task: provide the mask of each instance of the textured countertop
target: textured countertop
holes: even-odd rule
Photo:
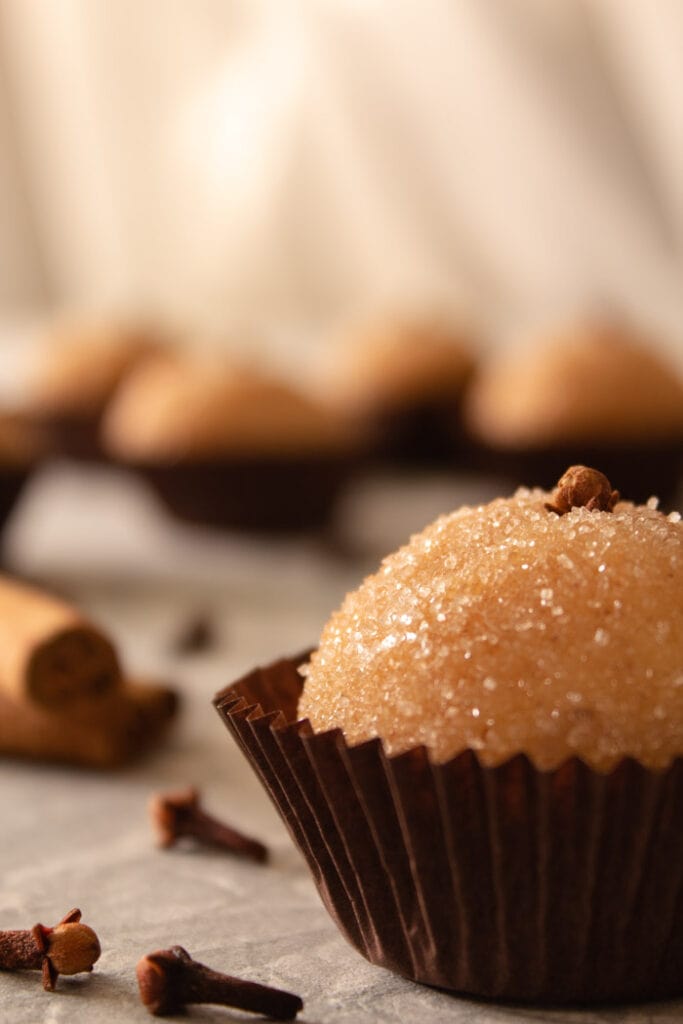
[[[0,974],[0,1023],[12,1024],[125,1022],[149,1019],[139,1001],[134,969],[141,954],[178,943],[210,967],[298,992],[306,1002],[300,1020],[313,1024],[362,1024],[366,1022],[508,1022],[524,1020],[674,1024],[683,1020],[683,1002],[596,1011],[538,1010],[482,1004],[417,986],[366,963],[340,936],[322,906],[305,867],[259,785],[210,705],[213,693],[253,665],[309,646],[333,607],[380,555],[438,512],[474,498],[487,499],[495,489],[437,480],[422,486],[387,481],[356,495],[345,511],[347,533],[363,546],[366,555],[351,557],[312,541],[287,545],[205,535],[170,524],[136,482],[114,474],[63,466],[44,472],[27,493],[8,533],[8,556],[15,568],[48,582],[76,599],[118,638],[127,664],[138,675],[175,680],[184,700],[183,714],[167,745],[144,762],[111,776],[0,760],[0,928],[53,924],[74,905],[100,936],[103,953],[92,975],[60,979],[56,993],[43,993],[38,973]],[[274,852],[270,866],[260,867],[219,853],[189,848],[158,851],[147,818],[146,802],[154,791],[190,784],[200,787],[209,810],[268,843]],[[210,651],[178,658],[172,643],[186,621],[197,613],[209,614],[218,641]],[[189,1020],[248,1020],[237,1012],[205,1007],[192,1009]]]

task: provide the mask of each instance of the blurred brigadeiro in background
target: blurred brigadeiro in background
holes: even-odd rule
[[[667,501],[675,491],[681,451],[680,395],[683,366],[683,156],[675,98],[683,88],[683,8],[666,2],[653,17],[643,4],[588,1],[576,6],[502,0],[487,4],[280,3],[275,0],[199,0],[192,4],[91,0],[43,4],[40,17],[21,0],[5,0],[0,11],[0,332],[11,340],[16,319],[48,317],[22,407],[29,425],[49,429],[50,444],[70,454],[144,465],[169,500],[168,462],[196,480],[237,465],[242,492],[248,462],[274,461],[290,481],[295,461],[330,477],[328,495],[356,468],[383,463],[477,469],[550,485],[564,465],[582,458],[622,473],[636,453],[648,467],[632,495],[643,499],[654,485]],[[228,363],[213,379],[198,385],[205,348]],[[168,458],[171,435],[181,423],[192,452]],[[138,450],[155,402],[158,435],[148,452]],[[144,368],[170,346],[182,352],[149,370]],[[206,418],[202,452],[196,450],[197,421]],[[96,310],[66,322],[57,310]],[[139,389],[147,375],[154,399]]]

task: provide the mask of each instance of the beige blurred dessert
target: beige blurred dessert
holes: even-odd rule
[[[648,337],[617,323],[598,319],[540,334],[520,346],[500,354],[481,367],[464,405],[467,430],[480,446],[484,463],[518,481],[551,484],[570,461],[602,464],[608,476],[620,479],[627,493],[644,502],[652,493],[669,502],[675,493],[683,448],[683,381]]]
[[[330,405],[366,424],[374,431],[379,451],[400,461],[454,461],[458,433],[457,426],[461,399],[473,369],[476,340],[474,329],[465,323],[436,316],[387,315],[349,325],[335,338],[319,380],[321,394]]]
[[[521,350],[511,349],[483,368],[469,395],[467,406],[470,426],[484,441],[502,447],[528,446],[532,447],[592,441],[621,442],[677,438],[683,437],[683,381],[647,341],[616,326],[605,323],[578,325],[535,340]]]
[[[27,414],[53,432],[55,443],[70,454],[91,454],[96,451],[98,426],[104,410],[121,382],[132,369],[161,348],[162,343],[159,332],[146,325],[108,319],[58,319],[44,327],[32,374],[26,390],[25,407]]]
[[[106,450],[119,458],[135,461],[166,462],[220,458],[276,457],[304,454],[331,453],[348,450],[352,430],[342,416],[333,413],[283,382],[219,356],[193,356],[189,354],[151,359],[128,376],[104,418],[102,434]]]
[[[172,510],[185,519],[222,525],[267,526],[279,522],[286,528],[325,520],[358,446],[358,432],[347,419],[280,380],[218,356],[188,354],[149,360],[126,379],[105,415],[102,433],[104,448],[110,456],[145,473]]]

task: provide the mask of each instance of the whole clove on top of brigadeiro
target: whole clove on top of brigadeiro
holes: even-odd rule
[[[612,489],[610,482],[604,474],[595,469],[580,465],[576,465],[569,468],[560,479],[553,494],[553,502],[544,504],[547,510],[562,515],[570,512],[573,507],[584,507],[591,511],[597,510],[611,512],[620,498],[619,492]]]

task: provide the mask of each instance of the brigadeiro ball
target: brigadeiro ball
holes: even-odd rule
[[[683,380],[650,337],[632,328],[612,321],[593,319],[530,336],[519,345],[491,358],[480,370],[468,393],[464,416],[469,434],[478,452],[478,464],[511,480],[551,487],[568,464],[581,463],[600,466],[607,476],[618,481],[631,500],[644,502],[655,493],[665,507],[674,506],[683,458]]]
[[[575,465],[552,492],[521,489],[513,497],[443,515],[382,564],[329,620],[314,653],[255,672],[219,696],[219,708],[252,760],[307,858],[325,902],[347,937],[367,958],[416,980],[482,996],[545,1002],[580,1002],[656,998],[683,994],[683,528],[679,515],[622,501],[603,473]]]
[[[98,434],[101,419],[108,404],[125,377],[138,365],[162,347],[159,332],[144,324],[103,317],[64,316],[53,319],[43,326],[25,397],[24,412],[47,433],[54,451],[72,456],[89,459],[101,457]]]
[[[471,323],[437,314],[393,313],[357,321],[338,331],[318,381],[321,397],[329,404],[357,422],[372,438],[374,461],[415,468],[452,467],[462,462],[465,456],[460,418],[463,396],[473,370],[478,339]]]
[[[280,532],[323,529],[333,517],[336,500],[354,464],[358,436],[348,422],[288,383],[251,367],[242,366],[222,354],[186,352],[149,360],[128,377],[109,407],[103,425],[103,444],[110,457],[146,476],[170,510],[183,520],[210,526]]]
[[[299,709],[317,731],[340,726],[350,744],[380,736],[391,755],[424,743],[440,763],[467,749],[478,750],[481,763],[497,764],[522,751],[541,769],[553,769],[573,754],[604,771],[629,754],[651,768],[665,768],[683,748],[683,529],[676,513],[671,520],[652,508],[622,504],[609,511],[610,492],[595,509],[564,507],[535,491],[521,491],[512,499],[496,501],[483,508],[467,508],[441,518],[383,563],[380,571],[349,596],[324,629],[320,643],[305,670],[306,682]]]

